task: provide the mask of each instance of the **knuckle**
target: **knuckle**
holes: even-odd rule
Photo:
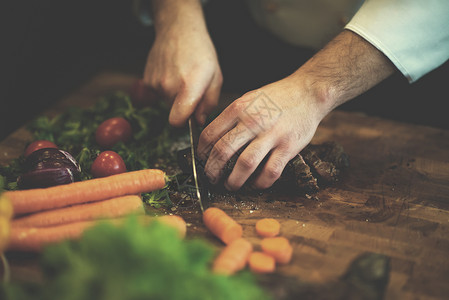
[[[294,132],[289,132],[285,133],[281,133],[278,138],[277,141],[278,148],[281,149],[285,152],[295,152],[296,148],[298,147],[298,143],[300,140],[300,136],[298,133]]]
[[[248,105],[250,102],[249,98],[245,97],[246,94],[241,97],[235,100],[231,105],[233,111],[236,115],[240,115],[247,109]]]
[[[213,148],[213,144],[211,143],[205,143],[202,147],[198,149],[198,154],[201,159],[206,160],[207,160],[210,155],[209,154]]]
[[[159,83],[159,87],[164,93],[169,94],[172,92],[173,86],[172,81],[169,77],[165,76],[162,76],[160,79]]]
[[[209,128],[211,127],[206,127],[202,132],[200,136],[200,141],[206,145],[212,144],[214,140],[213,138],[213,134],[211,129]]]
[[[227,144],[221,141],[218,141],[214,146],[212,150],[211,157],[219,161],[226,161],[228,160],[230,156],[229,154],[230,150]]]
[[[256,160],[256,155],[248,155],[242,154],[239,158],[237,163],[239,163],[242,167],[244,169],[254,169],[257,167],[258,163],[257,158]]]
[[[283,135],[279,138],[278,142],[279,148],[288,150],[294,146],[296,139],[295,141],[294,137],[290,134],[287,135]]]
[[[242,104],[241,101],[235,100],[229,107],[233,115],[239,115],[242,110],[244,109]]]
[[[261,124],[259,124],[257,120],[253,117],[245,113],[240,115],[240,120],[243,125],[255,134],[259,133],[261,129]]]
[[[221,178],[222,169],[222,165],[219,161],[209,158],[207,161],[205,168],[205,173],[206,175],[212,183],[215,183],[220,176]]]
[[[280,160],[276,160],[266,166],[265,170],[264,170],[267,177],[272,180],[277,180],[281,175],[283,171],[284,166],[282,162]]]

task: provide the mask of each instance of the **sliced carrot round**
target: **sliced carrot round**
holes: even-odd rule
[[[274,258],[277,263],[285,264],[289,262],[292,257],[293,249],[291,245],[288,240],[284,237],[273,237],[271,238],[264,238],[261,243],[261,247],[263,252],[270,255]]]
[[[248,262],[250,270],[256,273],[269,273],[274,272],[275,268],[275,260],[272,256],[265,253],[256,251],[251,253]]]
[[[280,231],[280,223],[276,220],[272,218],[266,218],[259,220],[256,222],[256,226],[255,226],[257,234],[258,234],[262,237],[273,237],[278,235]]]

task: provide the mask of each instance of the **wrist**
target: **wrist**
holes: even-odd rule
[[[395,72],[392,64],[382,53],[369,43],[354,33],[347,31],[343,31],[320,51],[310,59],[293,74],[302,85],[314,98],[317,106],[324,113],[328,113],[338,106],[348,101],[365,92]]]
[[[330,112],[337,106],[337,100],[331,86],[326,81],[319,80],[307,72],[305,68],[302,67],[289,76],[292,80],[297,92],[295,97],[298,101],[307,102],[309,108],[309,112],[316,116],[317,121],[319,122]]]
[[[153,0],[152,4],[154,23],[156,34],[160,33],[164,33],[170,30],[176,31],[189,30],[202,30],[206,28],[204,17],[201,4],[199,0]]]

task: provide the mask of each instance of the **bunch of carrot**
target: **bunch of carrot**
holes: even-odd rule
[[[243,233],[242,226],[219,208],[211,207],[206,210],[203,215],[203,221],[207,228],[222,241],[226,245],[220,253],[215,259],[213,265],[213,271],[221,274],[230,275],[244,268],[248,264],[251,271],[258,273],[267,273],[274,272],[276,264],[286,264],[290,262],[293,254],[293,248],[286,237],[279,236],[280,230],[280,224],[277,220],[270,218],[261,219],[256,222],[255,229],[257,233],[262,239],[260,245],[261,251],[254,251],[253,245],[246,239],[242,237]]]
[[[166,184],[164,171],[151,169],[123,173],[101,178],[88,180],[46,188],[3,192],[10,199],[13,209],[14,217],[11,223],[11,231],[8,246],[8,250],[33,251],[38,251],[45,245],[67,239],[78,238],[88,228],[96,224],[96,219],[109,219],[115,224],[119,224],[124,216],[130,214],[139,214],[144,215],[144,208],[139,193],[149,192],[163,188]],[[183,237],[186,231],[186,224],[182,218],[174,216],[163,216],[159,220],[177,228]],[[142,222],[148,222],[146,217],[141,215]]]

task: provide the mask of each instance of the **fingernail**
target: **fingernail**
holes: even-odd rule
[[[206,175],[208,179],[211,184],[215,184],[216,182],[216,178],[211,175],[210,173],[206,173]]]
[[[179,115],[178,115],[172,111],[174,110],[172,109],[169,115],[169,121],[170,125],[171,125],[175,127],[180,127],[184,125],[185,121],[183,122],[180,121]]]
[[[229,185],[227,179],[224,183],[224,187],[229,191],[233,191],[233,190]]]

